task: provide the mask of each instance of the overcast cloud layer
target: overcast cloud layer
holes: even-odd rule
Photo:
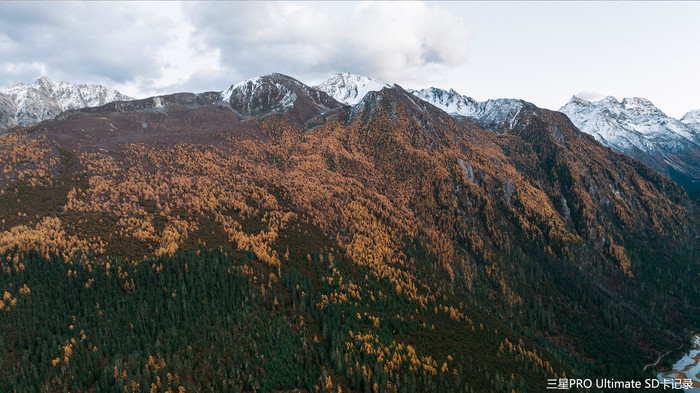
[[[21,81],[29,81],[43,74],[73,82],[90,81],[105,83],[122,89],[125,93],[138,96],[182,90],[222,89],[239,80],[271,72],[281,72],[304,79],[320,80],[335,71],[347,70],[386,80],[429,82],[430,73],[466,62],[469,33],[463,21],[441,8],[420,3],[374,3],[336,4],[333,10],[311,4],[234,2],[222,3],[4,3],[0,4],[2,26],[0,33],[0,84],[6,86]]]
[[[555,110],[576,92],[588,98],[606,95],[647,97],[674,117],[700,106],[700,29],[694,21],[700,20],[700,4],[596,3],[462,3],[330,2],[326,3],[200,2],[49,2],[0,2],[0,87],[32,81],[42,75],[75,83],[99,83],[136,97],[184,91],[223,90],[231,84],[263,73],[282,72],[314,85],[337,71],[347,71],[414,88],[433,86],[451,88],[480,100],[499,97],[522,98]]]

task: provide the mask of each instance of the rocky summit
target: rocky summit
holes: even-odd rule
[[[67,110],[100,106],[113,101],[127,101],[133,98],[124,95],[115,90],[109,89],[99,85],[75,85],[65,82],[56,82],[43,75],[32,84],[19,83],[11,87],[0,89],[0,130],[18,126],[27,127],[44,120],[50,120]]]

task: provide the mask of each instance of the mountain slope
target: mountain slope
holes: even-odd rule
[[[12,338],[0,347],[0,390],[116,390],[170,383],[194,391],[235,389],[258,390],[482,392],[543,391],[548,378],[568,377],[638,379],[655,377],[642,366],[680,344],[698,323],[698,210],[678,186],[636,161],[600,145],[561,114],[526,105],[500,122],[503,133],[493,133],[469,118],[456,118],[396,85],[366,94],[356,106],[344,106],[287,76],[277,75],[231,87],[231,94],[175,95],[70,112],[58,119],[0,137],[0,263],[0,288],[8,290],[0,334]],[[34,374],[10,366],[24,355],[38,368]]]
[[[682,185],[690,192],[700,191],[700,132],[682,122],[667,116],[649,101],[641,98],[626,98],[619,102],[613,97],[608,97],[599,101],[591,102],[574,97],[559,110],[569,116],[573,123],[583,131],[594,136],[597,140],[605,145],[639,160]],[[693,115],[689,114],[685,122],[690,122]]]
[[[593,104],[575,97],[560,110],[571,118],[575,125],[605,145],[639,160],[684,186],[689,193],[700,192],[700,111],[689,112],[680,121],[668,117],[646,99],[631,98],[618,102],[612,96]],[[520,111],[524,108],[531,111],[534,105],[518,99],[500,99],[478,102],[451,89],[447,90],[431,87],[419,90],[409,90],[412,94],[454,116],[462,116],[475,120],[483,127],[491,131],[501,133],[513,127]],[[318,86],[342,102],[355,105],[366,94],[389,86],[359,75],[339,73]]]
[[[8,88],[0,89],[0,127],[7,128],[19,125],[24,127],[32,125],[44,120],[52,119],[64,111],[88,107],[100,106],[113,101],[127,101],[133,98],[124,95],[115,90],[109,89],[99,85],[75,85],[65,82],[55,82],[44,76],[29,85],[20,83]]]
[[[7,95],[0,92],[0,131],[17,125],[16,114],[17,112],[16,105],[12,96]]]
[[[433,87],[417,90],[406,90],[413,95],[453,116],[459,116],[471,118],[487,129],[496,132],[502,132],[511,127],[514,119],[523,107],[533,108],[535,106],[519,99],[496,99],[478,102],[470,97],[462,95],[451,89],[449,91]],[[359,104],[366,95],[387,88],[392,88],[389,84],[378,82],[360,75],[345,73],[339,73],[320,84],[317,88],[326,92],[341,102],[350,105]]]

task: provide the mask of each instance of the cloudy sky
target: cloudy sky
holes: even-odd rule
[[[575,94],[592,100],[609,94],[619,98],[637,96],[649,98],[667,114],[678,117],[700,106],[700,2],[339,2],[190,2],[184,3],[170,2],[4,2],[0,2],[0,87],[32,81],[42,75],[75,83],[100,83],[136,97],[173,92],[223,90],[231,84],[263,73],[282,72],[309,84],[319,83],[338,70],[356,73],[411,88],[434,86],[453,89],[479,100],[503,97],[523,98],[545,108],[557,109]]]

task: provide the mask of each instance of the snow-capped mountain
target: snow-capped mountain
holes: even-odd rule
[[[243,116],[263,116],[273,113],[294,111],[299,118],[307,118],[312,114],[320,113],[343,105],[323,91],[310,87],[295,79],[282,74],[274,73],[267,75],[256,77],[233,85],[220,93],[219,100],[230,104],[233,109]]]
[[[454,116],[462,116],[474,119],[485,128],[495,132],[502,132],[512,128],[514,120],[522,109],[527,103],[521,100],[513,99],[500,99],[478,102],[472,98],[461,94],[452,89],[448,91],[433,87],[417,90],[406,90],[415,96]],[[391,85],[373,80],[364,76],[342,72],[341,71],[315,88],[324,91],[339,101],[349,105],[357,105],[367,93],[391,87]]]
[[[648,100],[641,98],[626,98],[620,102],[611,96],[593,103],[574,96],[560,111],[566,114],[580,130],[592,135],[598,142],[639,160],[683,185],[690,191],[700,187],[700,110],[688,112],[680,121],[666,115]],[[518,99],[498,99],[479,102],[452,89],[448,90],[432,87],[419,90],[409,90],[413,95],[435,106],[453,116],[471,118],[485,128],[494,132],[507,132],[517,127],[524,110],[534,110],[534,105]],[[390,86],[363,76],[339,72],[316,88],[327,92],[338,100],[349,105],[360,103],[363,96],[372,91],[377,91]]]
[[[638,159],[656,170],[685,185],[695,183],[697,188],[700,177],[700,131],[696,127],[700,121],[700,111],[688,112],[681,121],[668,116],[652,104],[649,100],[642,98],[626,98],[620,101],[611,96],[592,102],[575,96],[559,110],[567,115],[580,130],[591,135],[601,143],[623,153]]]
[[[32,84],[19,83],[11,87],[0,89],[0,128],[7,128],[15,126],[29,126],[44,120],[52,119],[64,111],[83,108],[100,106],[113,101],[127,101],[133,99],[117,91],[98,85],[75,85],[65,82],[56,82],[43,75]]]
[[[297,98],[296,93],[287,86],[274,80],[268,80],[263,76],[259,76],[233,85],[221,93],[220,99],[226,102],[230,102],[236,106],[240,106],[242,113],[249,115],[256,111],[258,105],[269,104],[274,107],[268,109],[272,111],[283,111],[292,107]],[[267,102],[263,103],[260,99],[264,97]]]
[[[428,102],[450,114],[470,117],[475,118],[479,111],[479,103],[470,97],[461,95],[452,89],[448,91],[433,87],[417,90],[408,90],[413,94],[424,101]]]
[[[374,91],[378,91],[386,87],[392,87],[389,84],[377,81],[364,76],[340,71],[324,82],[314,88],[324,92],[340,102],[349,105],[354,105],[361,101],[364,96],[369,92]]]
[[[523,108],[528,107],[533,105],[522,100],[516,99],[491,99],[483,102],[479,102],[468,96],[461,95],[451,88],[449,91],[433,87],[419,90],[411,90],[412,94],[454,116],[462,116],[470,118],[476,121],[483,127],[488,130],[496,132],[505,132],[514,127],[517,119]]]
[[[660,146],[673,151],[683,150],[688,143],[700,144],[700,134],[687,124],[666,115],[648,100],[643,98],[625,98],[621,102],[610,96],[598,101],[592,102],[584,100],[575,96],[559,110],[566,114],[579,129],[594,136],[598,141],[620,151],[628,150],[633,147],[649,153]]]
[[[692,128],[696,131],[700,133],[700,109],[694,110],[687,113],[680,119],[682,123],[686,124]]]
[[[515,99],[503,99],[491,99],[478,103],[478,110],[473,117],[482,127],[488,130],[496,132],[505,132],[515,127],[519,116],[524,109],[535,106],[523,100]]]

